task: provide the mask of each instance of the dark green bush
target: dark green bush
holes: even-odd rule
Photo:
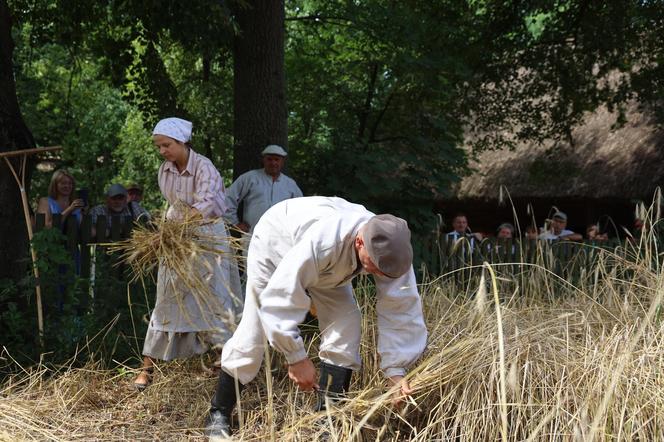
[[[92,278],[81,278],[77,273],[76,255],[65,248],[65,236],[57,229],[46,229],[35,234],[33,245],[37,253],[44,318],[44,334],[41,346],[39,338],[35,289],[36,282],[29,265],[25,267],[31,271],[20,281],[0,280],[0,344],[10,356],[22,365],[29,365],[40,361],[55,365],[66,362],[75,364],[89,360],[91,356],[102,362],[120,361],[140,355],[140,350],[147,326],[148,304],[153,302],[154,286],[152,282],[129,284],[130,276],[127,269],[118,263],[117,257],[108,255],[103,247],[97,246],[94,273]],[[6,369],[0,376],[8,374],[11,370]]]

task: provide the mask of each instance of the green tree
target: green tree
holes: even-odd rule
[[[271,141],[285,144],[288,122],[291,172],[309,194],[338,194],[366,204],[375,210],[396,212],[423,226],[430,219],[431,200],[443,194],[467,170],[465,142],[477,149],[495,149],[513,145],[516,141],[566,137],[586,113],[604,104],[619,111],[632,98],[661,112],[663,10],[661,1],[551,2],[418,0],[402,3],[385,0],[290,0],[286,2],[285,35],[286,96],[279,65],[283,5],[279,2],[207,0],[193,3],[171,0],[158,5],[135,0],[87,5],[69,0],[11,0],[9,7],[16,20],[13,30],[17,46],[14,71],[24,116],[38,144],[66,144],[63,166],[84,165],[76,176],[101,193],[104,180],[129,179],[145,183],[157,160],[144,137],[158,118],[175,114],[195,121],[195,145],[229,174],[252,168],[261,146]],[[87,176],[90,169],[100,173],[95,181]],[[139,177],[138,167],[146,167],[146,176]]]
[[[64,149],[59,155],[56,166],[68,168],[76,179],[78,187],[90,187],[91,202],[100,202],[106,188],[117,172],[118,164],[122,164],[123,158],[116,159],[112,153],[120,142],[119,135],[131,106],[124,101],[121,91],[111,86],[100,73],[101,67],[90,53],[80,50],[74,57],[63,46],[52,43],[34,47],[30,45],[31,23],[26,23],[18,32],[17,60],[21,68],[17,74],[17,87],[22,100],[26,123],[32,128],[36,141],[42,145],[63,145]],[[50,174],[36,174],[36,185],[32,190],[33,199],[46,194],[46,186],[50,178]]]
[[[384,0],[350,1],[295,0],[287,2],[287,65],[292,167],[308,191],[345,195],[379,210],[392,209],[414,220],[425,218],[431,199],[445,193],[460,174],[467,173],[465,143],[475,150],[508,148],[518,141],[540,142],[546,139],[568,139],[572,129],[587,113],[605,105],[620,112],[631,98],[661,113],[664,9],[661,1],[587,2],[583,1],[533,2],[487,0],[460,2],[446,0],[398,2]]]
[[[160,193],[157,182],[155,178],[162,159],[153,145],[150,132],[146,130],[143,115],[139,110],[135,109],[129,113],[120,131],[118,147],[113,151],[113,156],[118,165],[118,174],[114,181],[124,183],[139,183],[144,190],[144,198],[141,204],[148,209],[157,209],[163,207],[163,198]]]
[[[460,149],[463,122],[457,110],[462,91],[458,87],[470,68],[474,57],[469,47],[467,29],[457,24],[468,19],[468,8],[461,3],[435,4],[428,2],[307,2],[289,2],[287,58],[291,120],[292,165],[296,176],[305,177],[304,188],[322,193],[342,195],[381,211],[392,211],[408,217],[414,225],[431,221],[431,201],[446,190],[466,169],[465,153]]]
[[[482,31],[486,51],[491,54],[483,68],[474,73],[475,80],[468,90],[468,114],[480,124],[475,125],[475,145],[479,148],[498,148],[512,145],[516,141],[541,141],[545,139],[565,139],[571,142],[571,130],[589,113],[603,105],[617,112],[617,124],[623,124],[625,105],[631,100],[636,100],[662,118],[664,109],[661,105],[664,89],[662,84],[664,52],[664,3],[660,1],[640,1],[628,0],[588,2],[584,1],[522,2],[488,0],[476,2],[476,23]]]

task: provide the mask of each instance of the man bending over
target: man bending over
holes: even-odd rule
[[[289,377],[304,391],[318,391],[318,410],[324,410],[326,397],[333,399],[343,395],[349,387],[352,371],[360,369],[361,314],[354,297],[351,280],[362,272],[374,275],[377,291],[378,349],[381,359],[380,368],[391,384],[400,386],[395,394],[402,397],[413,392],[405,379],[406,368],[417,360],[425,348],[427,335],[413,269],[410,233],[406,221],[388,214],[376,215],[363,207],[335,197],[306,197],[282,201],[268,210],[255,227],[247,258],[247,291],[242,319],[232,338],[225,344],[222,354],[222,368],[206,425],[206,433],[212,438],[230,436],[230,417],[236,402],[236,377],[241,387],[255,378],[262,364],[264,334],[272,346],[284,354],[288,364]],[[298,326],[309,310],[311,301],[316,306],[321,333],[320,356],[320,381],[316,382],[316,369],[307,354]]]

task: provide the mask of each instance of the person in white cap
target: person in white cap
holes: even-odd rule
[[[363,207],[335,197],[304,197],[281,202],[269,209],[255,227],[248,250],[246,299],[242,319],[237,329],[222,351],[222,369],[206,423],[206,434],[212,439],[230,436],[230,417],[236,402],[236,379],[239,388],[248,383],[257,375],[263,359],[265,336],[272,347],[285,354],[290,378],[304,391],[318,390],[317,410],[324,410],[326,401],[341,396],[348,390],[352,371],[360,369],[361,314],[354,297],[351,279],[362,273],[373,274],[377,292],[378,350],[382,372],[392,385],[398,385],[397,394],[400,399],[413,392],[404,378],[407,368],[419,358],[426,346],[427,332],[424,322],[421,302],[412,265],[412,250],[409,231],[406,221],[388,214],[376,215]],[[308,356],[298,327],[308,311],[312,302],[317,309],[320,333],[320,382],[316,382],[316,370]]]
[[[556,211],[549,222],[549,228],[539,235],[539,239],[550,240],[560,240],[581,241],[583,238],[581,234],[576,233],[571,230],[567,229],[567,217],[566,213],[560,211]]]
[[[292,198],[302,197],[302,192],[293,179],[281,173],[288,153],[281,146],[270,144],[262,152],[262,158],[263,168],[252,170],[241,175],[231,185],[227,193],[227,209],[225,215],[226,220],[243,232],[248,233],[252,231],[260,218],[269,208],[281,201]],[[243,205],[242,213],[237,213],[241,204]]]
[[[230,336],[235,315],[239,310],[242,296],[238,269],[228,244],[224,239],[230,236],[222,218],[225,208],[224,188],[221,176],[210,160],[194,151],[190,143],[193,123],[177,118],[167,118],[158,122],[153,131],[153,141],[165,161],[159,168],[158,181],[161,192],[169,204],[165,218],[177,220],[187,217],[198,216],[211,221],[200,227],[202,235],[218,237],[217,245],[211,246],[220,250],[220,254],[204,258],[205,262],[200,263],[201,270],[215,295],[215,299],[200,300],[180,281],[175,272],[163,264],[158,267],[157,298],[150,320],[143,349],[143,369],[134,382],[137,389],[142,390],[150,383],[154,359],[167,360],[188,357],[206,352],[210,346],[222,346]]]

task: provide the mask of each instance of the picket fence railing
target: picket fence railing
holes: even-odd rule
[[[79,226],[76,222],[63,222],[62,216],[55,213],[52,217],[52,228],[61,229],[66,238],[64,247],[69,251],[76,254],[80,262],[80,276],[84,278],[90,278],[92,258],[92,245],[121,241],[130,237],[134,222],[131,217],[114,216],[109,218],[105,216],[98,216],[93,226],[91,215],[83,215]],[[35,218],[35,233],[43,230],[46,226],[44,214],[37,214]]]
[[[538,267],[555,273],[567,279],[578,277],[591,271],[597,264],[600,257],[604,260],[603,265],[612,266],[623,260],[635,261],[644,257],[645,253],[644,246],[633,239],[612,239],[604,241],[590,241],[576,242],[564,240],[511,240],[490,238],[480,241],[463,238],[459,240],[441,234],[419,249],[420,263],[424,263],[430,275],[455,275],[459,278],[465,279],[485,262],[493,265],[502,273],[514,275]]]
[[[443,235],[437,236],[433,235],[416,241],[415,248],[416,259],[420,267],[425,266],[429,274],[434,276],[452,274],[465,278],[485,262],[495,265],[501,272],[514,274],[521,272],[530,267],[539,266],[567,278],[574,277],[593,268],[600,256],[612,255],[614,263],[618,259],[634,259],[643,253],[632,239],[613,239],[606,241],[586,241],[582,242],[533,240],[507,240],[490,238],[479,241],[463,238],[459,240]],[[61,215],[53,215],[52,220],[53,227],[62,230],[66,237],[65,247],[72,252],[77,251],[80,257],[80,277],[90,278],[92,254],[92,245],[114,242],[130,238],[134,223],[130,217],[98,217],[93,226],[90,215],[84,215],[80,224],[68,221],[63,228]],[[45,218],[43,214],[37,214],[35,228],[37,232],[45,228]]]

